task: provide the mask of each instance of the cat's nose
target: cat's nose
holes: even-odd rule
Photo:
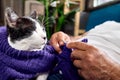
[[[44,41],[46,38],[47,37],[43,37]]]

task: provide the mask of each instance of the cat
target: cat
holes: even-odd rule
[[[37,19],[36,12],[37,11],[32,12],[30,16],[25,16],[21,17],[17,16],[17,15],[12,9],[8,8],[7,8],[5,12],[5,14],[7,22],[8,38],[8,42],[10,45],[12,47],[19,50],[29,50],[31,51],[35,49],[43,49],[43,48],[45,45],[47,41],[46,33],[45,28],[41,23],[40,25]]]
[[[6,7],[5,13],[6,23],[8,35],[8,42],[11,47],[19,50],[24,50],[31,51],[42,50],[47,42],[47,38],[45,28],[42,24],[42,23],[39,22],[37,18],[37,14],[36,11],[34,11],[29,15],[31,16],[25,16],[19,17],[9,6],[7,9]],[[46,79],[48,75],[48,73],[44,73],[46,74],[42,74],[36,79],[39,80],[46,80]]]

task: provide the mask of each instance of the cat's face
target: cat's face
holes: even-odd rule
[[[32,47],[32,45],[35,47],[35,48],[45,45],[47,41],[46,33],[45,29],[41,23],[40,25],[40,23],[37,19],[35,10],[30,16],[25,16],[21,17],[17,16],[17,15],[11,8],[7,8],[5,12],[6,21],[7,25],[9,44],[13,46],[13,47],[17,47],[12,45],[16,45],[21,42],[21,44],[26,43],[24,42],[29,42],[25,44],[29,45],[31,47]],[[31,45],[30,45],[28,44],[32,44]]]

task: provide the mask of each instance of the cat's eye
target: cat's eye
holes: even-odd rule
[[[43,28],[43,31],[45,31],[45,28]]]

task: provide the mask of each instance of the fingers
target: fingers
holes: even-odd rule
[[[78,73],[81,77],[82,76],[81,69],[78,69]]]
[[[74,60],[73,63],[73,65],[79,69],[81,69],[81,65],[82,67],[81,63],[82,65],[81,60]]]
[[[61,45],[59,46],[64,45],[64,40],[60,40],[59,42],[58,40],[58,44]]]
[[[60,53],[63,51],[61,50],[59,44],[57,43],[52,45],[57,52]]]
[[[54,48],[57,52],[61,52],[60,45],[59,47],[59,42],[56,37],[56,35],[53,35],[50,40],[50,43]]]
[[[64,36],[59,39],[58,37],[58,41],[57,39],[59,45],[61,46],[68,42],[70,42],[70,38],[68,38]]]
[[[60,46],[64,45],[66,42],[70,41],[70,37],[66,34],[62,32],[58,32],[54,34],[53,34],[50,40],[50,43],[58,53],[61,53],[62,52],[60,48]]]
[[[73,62],[74,66],[76,66],[78,69],[78,74],[83,77],[87,78],[87,76],[84,71],[85,69],[83,63],[82,65],[82,61],[78,60],[76,60]],[[90,80],[91,80],[91,79],[90,78]]]
[[[71,58],[74,60],[75,59],[80,60],[85,58],[85,51],[74,49],[76,50],[73,50],[71,54]]]
[[[102,80],[104,79],[99,79],[97,75],[96,77],[98,78],[96,79],[94,76],[94,78],[90,76],[91,75],[95,75],[91,73],[90,74],[88,70],[86,73],[86,71],[79,69],[78,70],[78,74],[84,78],[84,80],[98,80]],[[105,78],[104,80],[106,80]],[[89,74],[89,75],[88,75],[88,74]]]
[[[84,71],[80,69],[78,69],[78,74],[83,77],[84,77],[85,80],[92,80],[93,79],[89,79],[88,78]],[[87,78],[87,79],[86,79],[86,78]]]
[[[86,43],[82,42],[71,42],[67,44],[67,47],[70,48],[82,50],[86,50],[90,48],[91,46]]]
[[[63,44],[68,42],[71,41],[69,36],[66,34],[62,32],[59,32],[57,36],[57,40],[58,40],[60,45],[64,45]]]

